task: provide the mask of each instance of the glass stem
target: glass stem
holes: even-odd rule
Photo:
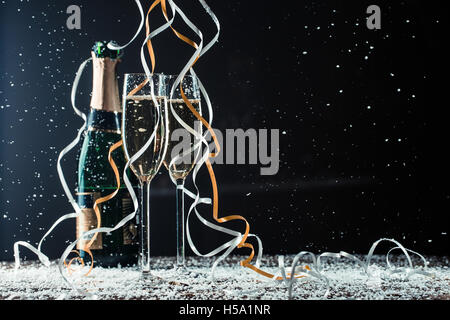
[[[141,182],[140,187],[140,198],[141,202],[140,221],[140,257],[141,271],[143,275],[150,274],[150,229],[149,223],[150,219],[150,205],[149,201],[150,189],[150,182]]]
[[[185,179],[179,179],[175,182],[177,183],[176,197],[177,207],[176,218],[177,240],[177,268],[185,268],[185,228],[184,205],[184,185]]]

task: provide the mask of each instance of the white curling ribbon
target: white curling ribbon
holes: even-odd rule
[[[287,285],[289,285],[289,283],[287,279],[285,268],[284,261],[284,256],[278,256],[278,260],[279,270],[281,274],[281,276],[286,284]]]
[[[210,42],[205,46],[200,54],[200,57],[204,55],[208,51],[209,51],[214,44],[218,41],[220,33],[221,27],[219,21],[213,12],[204,0],[199,0],[199,1],[206,11],[210,16],[215,24],[217,29],[217,32]],[[193,77],[197,78],[200,90],[207,104],[209,115],[210,115],[209,120],[209,124],[212,125],[213,115],[212,105],[210,101],[209,96],[200,79],[197,77],[193,68],[191,68],[190,72]],[[253,234],[249,234],[248,237],[255,237],[258,242],[258,247],[257,256],[256,260],[255,265],[258,269],[260,267],[261,263],[263,248],[262,241],[258,236]]]
[[[217,258],[213,265],[211,274],[213,279],[216,266],[228,256],[239,244],[242,240],[242,233],[217,225],[208,221],[201,216],[197,210],[197,205],[201,203],[211,203],[211,199],[207,198],[200,198],[200,193],[196,183],[196,177],[198,172],[202,166],[209,157],[209,144],[206,140],[207,131],[203,136],[193,128],[186,124],[176,112],[171,102],[176,88],[189,70],[192,76],[198,80],[200,90],[208,106],[209,120],[207,120],[210,126],[212,124],[213,112],[209,97],[203,85],[191,67],[197,58],[201,56],[205,53],[216,43],[220,33],[220,23],[205,1],[200,0],[200,2],[207,12],[212,18],[217,27],[218,32],[209,44],[203,49],[203,36],[201,32],[186,16],[181,9],[170,0],[171,4],[189,27],[199,36],[200,42],[196,50],[188,62],[177,77],[170,91],[170,111],[178,122],[190,133],[200,140],[193,148],[195,151],[198,144],[204,144],[206,149],[201,158],[195,165],[192,177],[194,186],[196,190],[196,194],[184,188],[184,192],[194,200],[188,212],[186,220],[186,236],[189,244],[194,253],[199,256],[208,257],[213,256],[222,251],[228,249],[218,258]],[[198,219],[205,225],[211,228],[234,236],[235,238],[205,254],[201,254],[195,246],[192,240],[189,227],[189,218],[193,210]],[[169,167],[180,158],[188,154],[193,150],[191,149],[180,156],[180,155],[171,160]],[[256,263],[259,267],[262,254],[262,245],[258,250],[257,261]],[[262,244],[258,237],[258,244]],[[171,176],[172,182],[176,183]]]
[[[77,137],[65,148],[61,152],[58,158],[57,169],[60,181],[67,196],[76,213],[66,214],[58,219],[44,236],[41,240],[37,249],[32,246],[28,243],[21,241],[14,243],[14,251],[16,270],[20,265],[20,256],[19,245],[26,247],[36,254],[44,265],[49,266],[50,262],[47,256],[41,252],[41,246],[43,241],[53,230],[58,224],[67,219],[75,218],[82,212],[74,199],[67,185],[60,163],[64,156],[79,143],[82,134],[86,128],[87,120],[86,115],[77,108],[75,103],[77,90],[79,81],[87,63],[93,59],[89,58],[80,65],[72,87],[71,98],[72,106],[76,114],[84,120],[83,126],[78,131]],[[121,227],[126,223],[135,217],[138,204],[136,195],[126,174],[130,164],[140,157],[144,153],[151,143],[152,138],[154,138],[155,130],[151,138],[139,152],[128,161],[123,174],[125,183],[132,198],[135,211],[126,217],[113,228],[100,228],[83,233],[80,238],[67,247],[60,260],[58,265],[60,273],[68,284],[78,292],[91,298],[97,297],[87,292],[81,291],[72,284],[64,275],[62,266],[65,260],[75,246],[77,242],[90,235],[100,232],[111,232]],[[139,0],[136,0],[141,16],[141,23],[134,37],[125,46],[117,47],[110,43],[108,47],[113,50],[119,50],[125,48],[133,42],[142,29],[144,21],[144,14]],[[171,22],[164,24],[165,28],[160,28],[152,33],[152,37],[168,28],[173,20],[173,17]],[[151,81],[152,93],[152,98],[154,102],[156,101],[153,90],[153,81]],[[156,103],[158,111],[160,113],[160,106]],[[146,72],[147,76],[150,74]]]
[[[130,157],[126,145],[125,139],[123,139],[123,145],[126,155],[129,160],[126,164],[123,173],[123,179],[133,201],[134,211],[121,220],[117,225],[112,228],[106,228],[104,227],[91,230],[83,233],[80,238],[67,247],[59,261],[58,266],[61,274],[66,282],[74,289],[78,292],[90,298],[94,298],[94,296],[88,292],[79,290],[63,273],[63,265],[68,256],[78,242],[88,236],[98,233],[110,233],[117,230],[133,219],[134,219],[138,210],[139,206],[137,197],[127,175],[127,171],[131,165],[145,153],[153,141],[160,123],[161,106],[159,102],[158,102],[154,93],[154,83],[152,75],[144,57],[142,53],[147,41],[151,39],[169,27],[172,23],[175,16],[175,12],[173,9],[173,18],[169,21],[151,33],[144,41],[141,48],[141,59],[142,65],[150,84],[152,99],[156,107],[157,113],[157,122],[151,135],[142,148],[137,153]],[[126,124],[124,116],[122,119],[122,129],[124,133]],[[167,147],[166,145],[162,157],[164,157]]]
[[[209,145],[205,138],[207,131],[204,136],[203,136],[193,128],[186,124],[180,116],[176,112],[171,102],[170,103],[170,111],[178,122],[189,132],[201,141],[195,145],[194,150],[200,142],[206,145],[206,149],[202,156],[200,161],[196,162],[193,173],[194,186],[197,192],[195,194],[184,188],[184,193],[194,199],[194,203],[192,204],[188,213],[188,218],[193,209],[194,209],[201,222],[208,226],[220,231],[239,237],[242,235],[238,232],[222,227],[209,222],[200,216],[195,208],[198,203],[211,203],[211,199],[207,198],[200,198],[198,188],[195,182],[197,173],[208,157],[209,155]],[[170,91],[170,101],[172,100],[175,90],[190,68],[193,63],[202,52],[203,46],[203,36],[201,32],[186,16],[179,7],[175,5],[173,1],[169,1],[171,5],[180,15],[188,26],[198,35],[201,40],[196,50],[176,79]],[[187,227],[187,237],[193,251],[198,255],[205,256],[212,256],[226,248],[231,244],[235,242],[235,239],[205,255],[200,254],[193,244],[191,240],[188,224]],[[179,155],[170,161],[169,167],[180,158],[188,154],[193,150],[188,150],[183,155]],[[210,112],[210,116],[212,119],[212,110],[209,99],[207,101],[208,108]],[[172,177],[171,176],[172,181],[176,183]],[[209,122],[211,125],[211,120]]]
[[[173,9],[173,18],[169,21],[148,35],[141,47],[141,62],[146,75],[150,84],[152,99],[157,109],[158,119],[157,123],[150,137],[141,149],[136,154],[131,157],[129,155],[125,139],[123,139],[123,144],[126,155],[129,160],[126,164],[123,173],[123,179],[133,201],[134,211],[123,219],[113,228],[99,228],[83,233],[80,238],[71,244],[64,252],[59,262],[59,270],[65,281],[78,292],[91,298],[94,297],[88,292],[79,290],[63,273],[63,264],[78,241],[89,235],[105,232],[108,233],[112,232],[120,228],[135,217],[139,207],[138,200],[127,175],[127,171],[131,165],[133,163],[144,154],[151,144],[156,134],[156,131],[159,126],[159,122],[161,110],[161,107],[156,98],[154,92],[154,81],[145,59],[142,53],[147,41],[151,39],[169,27],[172,23],[175,16],[175,12]],[[122,123],[123,132],[125,127],[125,120],[123,116]],[[137,37],[135,36],[128,44],[123,47],[128,46]],[[164,157],[167,147],[166,145],[162,156]],[[143,12],[140,13],[143,17]]]
[[[399,242],[393,239],[382,238],[373,243],[364,261],[353,255],[343,251],[337,253],[327,252],[320,254],[317,258],[312,252],[303,251],[296,255],[292,264],[291,278],[287,279],[284,264],[284,257],[279,257],[279,267],[283,281],[287,284],[289,289],[288,294],[290,300],[292,297],[293,284],[298,280],[292,276],[297,270],[297,266],[299,259],[302,255],[309,255],[312,259],[311,271],[309,270],[304,271],[305,274],[310,275],[325,282],[327,286],[327,289],[324,298],[328,296],[331,288],[329,278],[325,276],[322,272],[321,257],[338,258],[344,257],[354,261],[362,268],[367,276],[371,277],[368,269],[375,250],[380,242],[386,241],[395,243],[397,246],[389,250],[386,256],[386,260],[389,273],[393,274],[402,272],[406,269],[406,278],[408,279],[411,275],[416,274],[422,275],[430,277],[434,277],[435,275],[426,271],[428,263],[422,255],[412,250],[404,248]],[[389,253],[394,250],[402,250],[408,262],[409,268],[402,268],[393,269],[389,260]],[[415,269],[408,252],[418,255],[423,262],[425,270]]]
[[[313,270],[308,270],[304,273],[325,281],[327,285],[327,290],[325,297],[329,292],[329,280],[321,272],[320,257],[326,257],[338,258],[345,257],[354,260],[362,267],[369,277],[368,269],[374,250],[380,241],[390,241],[396,243],[397,247],[391,249],[388,253],[386,259],[390,269],[389,256],[390,252],[395,249],[401,249],[407,258],[411,270],[407,276],[415,273],[430,276],[434,276],[426,271],[418,270],[413,270],[413,265],[408,252],[416,254],[423,260],[425,269],[427,265],[425,258],[416,252],[405,248],[399,243],[392,239],[380,239],[372,245],[366,258],[365,263],[355,256],[342,251],[338,253],[323,253],[316,259],[314,254],[303,251],[296,255],[293,262],[291,276],[288,281],[284,266],[284,257],[279,258],[279,267],[283,280],[289,287],[289,298],[292,298],[292,286],[297,279],[293,276],[298,269],[297,265],[302,255],[311,255],[313,262]],[[19,245],[25,246],[38,255],[39,259],[47,266],[50,264],[49,260],[40,250],[43,241],[59,223],[67,219],[77,217],[81,211],[72,196],[65,180],[60,164],[61,158],[79,142],[80,137],[86,126],[86,115],[76,108],[75,103],[76,89],[85,65],[92,59],[90,58],[82,63],[77,73],[72,90],[72,106],[75,111],[84,121],[83,127],[79,130],[77,138],[62,151],[58,160],[58,173],[65,192],[76,213],[67,214],[58,219],[41,240],[37,249],[25,242],[19,241],[14,244],[14,253],[16,261],[16,268],[20,265],[19,250]],[[198,188],[195,182],[195,176],[208,157],[209,153],[209,145],[205,139],[207,132],[204,136],[200,136],[201,144],[205,144],[207,148],[201,159],[195,166],[193,179],[197,194],[193,193],[186,189],[183,191],[195,201],[189,210],[188,217],[193,210],[201,222],[216,230],[235,236],[235,238],[216,249],[210,254],[203,255],[198,252],[192,242],[188,228],[189,224],[187,220],[187,236],[191,248],[195,249],[197,255],[204,256],[211,256],[227,249],[215,262],[212,269],[212,275],[214,279],[214,271],[219,262],[226,258],[242,240],[242,233],[210,223],[200,215],[196,209],[197,204],[211,204],[211,198],[200,198]],[[135,210],[121,221],[113,228],[100,228],[84,232],[81,237],[67,247],[60,260],[58,267],[65,280],[78,292],[94,299],[98,297],[87,292],[81,291],[72,284],[64,275],[62,264],[75,246],[77,242],[96,233],[104,232],[109,233],[117,230],[135,217],[138,206],[138,200],[126,173],[131,164],[135,161],[147,150],[155,136],[158,123],[151,136],[142,149],[129,159],[124,169],[123,179],[132,199]],[[145,60],[142,60],[144,69],[149,80],[152,92],[152,98],[157,107],[158,115],[161,111],[154,95],[152,78]],[[212,123],[213,114],[211,104],[206,91],[197,76],[201,91],[207,103],[210,118],[208,124]],[[176,10],[190,27],[194,27],[178,7],[174,5],[173,1],[169,0],[172,5],[173,17]],[[249,233],[249,237],[253,236],[257,238],[260,249],[258,253],[256,265],[259,267],[262,255],[262,241],[255,235]],[[220,30],[220,26],[217,19],[203,0],[199,0],[205,9],[209,13]],[[146,40],[150,39],[168,27],[173,22],[173,18],[167,24],[153,32]],[[200,52],[200,56],[207,52],[218,39],[219,31],[212,41]],[[197,132],[181,121],[182,126],[198,137]],[[186,74],[186,67],[177,79],[179,84],[182,75]],[[191,74],[196,77],[195,72],[191,69]],[[140,2],[135,0],[141,10]],[[175,118],[181,119],[174,112]],[[136,36],[129,43],[121,48],[128,46]]]
[[[76,213],[82,213],[77,203],[74,199],[65,179],[63,171],[61,165],[62,158],[80,142],[81,136],[86,128],[87,122],[87,118],[85,114],[76,107],[76,97],[78,85],[82,75],[88,62],[92,61],[92,58],[88,58],[81,64],[78,70],[72,87],[71,96],[71,102],[73,109],[77,115],[83,119],[83,125],[78,131],[77,137],[65,148],[60,152],[57,163],[57,171],[62,185],[65,193],[69,201],[73,207]]]
[[[327,289],[323,297],[327,297],[330,291],[330,284],[329,279],[320,272],[320,265],[319,267],[320,260],[320,256],[331,256],[335,257],[336,255],[328,253],[321,254],[317,259],[313,253],[306,251],[302,251],[295,256],[292,265],[291,278],[290,276],[288,287],[288,299],[292,299],[292,294],[293,286],[297,279],[294,275],[297,268],[296,268],[300,260],[300,257],[304,255],[309,255],[312,259],[312,267],[308,270],[304,271],[305,274],[309,275],[325,282],[327,287]]]
[[[407,275],[406,278],[408,278],[413,275],[415,274],[419,274],[431,277],[435,277],[435,274],[427,271],[428,263],[424,257],[420,254],[419,253],[409,249],[405,248],[406,251],[416,255],[421,259],[424,264],[423,269],[423,270],[416,268],[412,267],[410,270],[410,268],[406,268]],[[403,267],[392,270],[391,264],[389,260],[389,256],[392,251],[395,250],[402,249],[399,247],[395,247],[391,249],[387,252],[386,258],[386,262],[392,273],[396,273],[404,271],[406,269]]]
[[[160,110],[160,104],[155,104],[157,112],[158,118],[157,122],[150,137],[144,145],[136,154],[132,156],[126,164],[123,173],[123,178],[126,186],[130,193],[133,203],[135,210],[124,218],[116,225],[112,228],[103,227],[90,230],[82,233],[80,237],[69,245],[64,252],[59,261],[58,266],[61,274],[66,282],[73,288],[80,293],[87,296],[91,298],[93,297],[89,292],[81,291],[66,277],[63,271],[64,262],[67,258],[78,242],[86,238],[91,235],[98,233],[110,233],[115,231],[124,226],[126,223],[135,218],[138,207],[138,202],[137,197],[128,178],[127,173],[128,168],[139,158],[143,155],[153,141],[156,135],[156,132],[159,126]],[[124,139],[124,149],[127,150],[125,143]],[[123,130],[125,130],[124,121],[123,122]]]
[[[156,134],[156,131],[159,126],[160,113],[161,113],[160,105],[156,99],[154,92],[154,84],[152,76],[145,59],[141,59],[143,68],[150,83],[152,99],[157,109],[158,119],[157,123],[149,139],[137,153],[131,157],[129,156],[125,141],[123,139],[124,149],[129,159],[125,166],[123,174],[123,179],[133,201],[134,211],[124,218],[113,228],[98,228],[85,232],[75,241],[67,247],[60,259],[58,265],[60,273],[65,281],[75,290],[79,293],[90,298],[95,298],[96,296],[89,293],[89,292],[80,290],[77,286],[66,277],[63,271],[63,265],[68,256],[78,242],[84,239],[88,236],[98,233],[110,233],[120,228],[129,221],[135,218],[139,206],[137,197],[127,176],[127,171],[132,163],[133,163],[144,154],[151,144]],[[175,14],[174,14],[173,18],[162,26],[151,33],[146,39],[142,45],[141,52],[142,52],[147,40],[151,39],[169,27],[173,21]],[[122,128],[125,129],[125,122],[123,117],[122,122]],[[127,46],[135,39],[134,38],[125,46]],[[166,148],[164,152],[165,155]]]
[[[204,257],[209,257],[213,256],[226,249],[227,249],[214,263],[211,271],[211,275],[214,280],[214,272],[219,262],[226,258],[237,246],[241,242],[242,238],[242,234],[241,233],[215,224],[208,221],[201,216],[197,210],[196,207],[200,199],[199,196],[199,191],[197,186],[195,183],[195,176],[198,170],[197,165],[194,169],[193,177],[194,185],[197,190],[197,195],[195,199],[188,212],[186,219],[186,236],[191,248],[196,255]],[[189,227],[189,218],[192,211],[194,211],[198,219],[205,225],[213,229],[235,236],[235,237],[226,243],[205,254],[200,253],[195,246],[192,240]]]
[[[72,108],[79,117],[83,119],[83,124],[74,140],[60,152],[57,162],[57,170],[60,182],[69,201],[75,210],[77,212],[64,215],[57,220],[42,238],[40,241],[37,249],[28,243],[21,241],[15,243],[14,247],[15,267],[17,270],[20,266],[20,255],[19,244],[29,249],[37,255],[39,259],[44,265],[49,266],[50,264],[48,257],[41,252],[41,246],[44,240],[53,230],[58,224],[65,220],[77,217],[81,212],[80,208],[74,199],[68,186],[61,165],[62,158],[78,144],[85,129],[87,124],[87,118],[85,114],[76,107],[76,94],[79,82],[87,63],[93,59],[88,57],[80,66],[76,74],[71,93],[71,100]]]
[[[23,246],[27,248],[38,256],[39,260],[46,266],[50,266],[50,262],[47,256],[45,255],[40,251],[28,243],[23,241],[18,241],[14,243],[14,248],[15,266],[16,270],[19,268],[20,264],[20,256],[19,245]]]
[[[170,27],[174,20],[175,16],[176,13],[174,8],[172,6],[172,19],[171,19],[164,24],[158,28],[156,29],[147,36],[143,42],[140,53],[141,63],[143,67],[145,73],[147,77],[150,80],[152,74],[147,64],[144,52],[145,46],[149,40],[150,40],[163,31]]]
[[[241,233],[225,228],[221,227],[209,222],[200,215],[196,209],[197,204],[203,203],[204,198],[200,198],[198,188],[195,182],[195,179],[198,171],[208,157],[208,152],[205,151],[202,158],[196,165],[194,169],[193,176],[194,187],[196,188],[197,194],[189,192],[185,188],[185,193],[195,200],[188,213],[186,224],[186,230],[187,238],[192,250],[199,256],[210,256],[228,247],[228,249],[216,262],[213,267],[212,276],[214,280],[214,269],[217,264],[229,255],[234,248],[232,247],[233,243],[237,246],[240,242]],[[345,252],[336,253],[326,252],[319,255],[317,259],[313,253],[304,251],[300,252],[294,259],[292,266],[291,276],[288,281],[284,266],[284,258],[280,258],[279,262],[279,266],[284,282],[289,286],[289,299],[292,298],[293,285],[297,279],[294,275],[297,270],[297,265],[301,256],[308,255],[313,259],[312,270],[306,270],[305,273],[325,282],[327,287],[324,297],[327,297],[330,291],[330,282],[328,278],[321,273],[321,257],[337,258],[344,257],[357,261],[366,273],[373,253],[378,243],[385,240],[394,242],[404,251],[412,268],[412,263],[407,252],[400,244],[394,240],[386,239],[381,239],[373,244],[366,259],[366,264],[354,256]],[[200,254],[193,244],[189,230],[189,217],[193,209],[199,220],[204,224],[216,230],[236,236],[236,242],[230,241],[207,254]],[[170,110],[174,116],[186,130],[201,140],[205,145],[207,151],[209,151],[209,144],[205,141],[206,134],[200,137],[195,130],[184,123],[171,106]],[[212,42],[210,42],[200,54],[200,56],[210,49],[217,40],[220,30],[220,24],[210,9],[203,0],[199,0],[205,9],[211,16],[216,24],[218,31]],[[206,99],[210,118],[208,122],[211,126],[213,113],[210,101],[206,91],[200,80],[196,75],[192,67],[190,70],[191,75],[197,78],[203,97]],[[188,64],[178,77],[171,91],[171,98],[176,87],[179,83],[181,78],[183,78],[190,64]],[[260,265],[262,250],[258,252],[256,266]],[[195,33],[196,29],[187,19],[185,21]],[[258,237],[259,248],[262,248],[262,243]],[[203,41],[201,32],[196,32],[201,39]],[[426,272],[418,271],[416,273],[427,275]],[[179,12],[182,17],[185,16]]]
[[[217,32],[216,34],[209,43],[205,46],[200,55],[200,57],[204,54],[218,41],[220,33],[220,23],[218,19],[210,8],[204,0],[199,0],[199,1],[205,10],[211,17],[216,26],[217,30]]]
[[[125,48],[131,44],[137,37],[141,31],[144,25],[145,17],[142,6],[139,0],[135,0],[136,3],[138,7],[141,17],[141,21],[137,31],[130,41],[126,44],[122,46],[119,46],[111,42],[108,43],[107,47],[112,50],[121,50]]]
[[[340,258],[342,254],[338,253],[326,252],[321,254],[317,257],[315,266],[316,268],[319,272],[322,271],[321,258],[323,257],[336,258]]]
[[[82,127],[78,131],[77,137],[65,148],[60,153],[57,162],[57,170],[59,178],[70,204],[72,205],[76,212],[65,215],[58,219],[40,241],[38,249],[36,249],[30,245],[23,242],[17,242],[14,246],[14,252],[16,267],[17,269],[20,265],[20,258],[19,245],[22,245],[28,248],[37,254],[42,263],[49,266],[49,258],[41,252],[41,246],[43,241],[53,230],[58,224],[67,219],[75,218],[79,215],[81,211],[68,186],[61,166],[61,161],[64,156],[78,144],[81,138],[81,134],[84,132],[87,122],[87,116],[77,108],[75,103],[77,90],[80,79],[87,63],[93,59],[89,58],[80,65],[72,87],[71,96],[72,107],[77,115],[82,118],[84,122]],[[115,50],[120,50],[126,47],[133,42],[142,29],[144,22],[144,15],[142,7],[139,0],[135,0],[141,14],[141,23],[135,35],[126,45],[119,47],[116,46],[111,43],[108,44],[108,48]]]
[[[368,276],[369,274],[370,276],[368,268],[374,252],[378,244],[383,241],[386,241],[395,243],[403,252],[407,259],[409,265],[412,270],[413,266],[413,265],[410,257],[406,249],[397,241],[393,239],[382,238],[375,242],[370,249],[365,262],[364,266],[364,270]]]
[[[256,268],[260,268],[263,252],[263,245],[261,240],[257,235],[253,234],[249,234],[248,237],[255,237],[258,243],[258,248],[259,248],[257,253],[257,257],[255,262],[255,266]]]

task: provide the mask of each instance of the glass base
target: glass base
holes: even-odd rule
[[[141,278],[143,280],[153,279],[154,277],[150,271],[141,271],[140,279]]]
[[[175,265],[173,269],[174,271],[179,272],[186,272],[188,271],[188,267],[187,269],[186,265]]]
[[[155,274],[151,272],[141,272],[139,280],[142,283],[147,287],[159,286],[160,285],[167,281],[166,280],[166,279]]]

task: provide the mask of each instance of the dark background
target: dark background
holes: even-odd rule
[[[365,254],[373,242],[382,237],[396,238],[407,247],[425,254],[448,254],[448,214],[450,201],[448,141],[447,52],[443,49],[446,39],[443,2],[415,1],[207,1],[223,25],[219,43],[197,63],[196,70],[212,98],[215,115],[214,127],[223,131],[227,128],[280,129],[280,170],[276,176],[259,176],[260,165],[215,165],[220,193],[219,215],[241,214],[251,223],[251,231],[262,237],[265,252],[275,254],[295,253],[307,249],[317,252],[342,250]],[[35,244],[58,217],[72,211],[57,177],[56,162],[59,153],[75,136],[82,123],[70,107],[70,90],[77,67],[87,57],[94,41],[115,39],[121,44],[128,42],[138,26],[138,12],[134,1],[73,1],[3,0],[0,6],[0,260],[13,260],[13,242],[23,240]],[[175,191],[164,168],[152,184],[152,255],[175,255]],[[179,72],[193,51],[167,31],[155,40],[157,71],[172,74]],[[68,243],[74,240],[74,221],[67,221],[58,227],[42,249],[52,258],[59,257]],[[202,31],[207,42],[214,34],[216,28],[197,1],[176,1]],[[209,251],[226,239],[204,227],[193,217],[191,222],[196,243],[202,252]],[[126,51],[119,73],[142,71],[139,55],[143,34]],[[380,5],[382,14],[382,30],[373,31],[366,27],[366,9],[371,4]],[[80,5],[82,12],[81,30],[68,30],[66,8],[72,4]],[[91,87],[91,72],[88,68],[78,95],[79,106],[87,112]],[[71,187],[75,190],[77,148],[66,157],[63,166]],[[204,196],[211,193],[207,170],[203,169],[198,182]],[[162,23],[161,13],[156,10],[151,21],[153,30]],[[231,222],[228,227],[244,231],[244,224]],[[210,207],[201,207],[202,216],[211,217]],[[175,28],[186,31],[178,17]],[[25,249],[27,258],[37,258]],[[246,255],[246,249],[234,251]],[[147,9],[151,2],[143,1]]]

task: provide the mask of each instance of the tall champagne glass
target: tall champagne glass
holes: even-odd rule
[[[186,271],[185,260],[185,225],[184,202],[184,186],[186,178],[195,166],[195,162],[201,150],[199,140],[195,135],[184,127],[180,120],[186,125],[190,127],[198,136],[202,133],[201,124],[186,104],[181,95],[180,84],[175,85],[177,76],[167,76],[166,80],[167,84],[168,104],[167,110],[168,116],[168,121],[169,139],[164,163],[173,181],[176,182],[176,202],[177,206],[176,213],[177,254],[176,269],[180,271]],[[185,76],[182,82],[183,91],[187,99],[197,112],[201,114],[200,94],[197,79],[192,76]]]
[[[161,166],[167,145],[167,114],[165,110],[167,102],[165,88],[165,76],[160,74],[154,74],[149,82],[145,74],[125,74],[123,100],[123,129],[122,133],[125,153],[128,159],[136,155],[151,139],[151,142],[145,152],[132,163],[130,167],[139,180],[140,209],[138,219],[140,227],[140,266],[143,277],[150,276],[150,235],[149,231],[150,213],[150,204],[149,199],[151,182]]]

